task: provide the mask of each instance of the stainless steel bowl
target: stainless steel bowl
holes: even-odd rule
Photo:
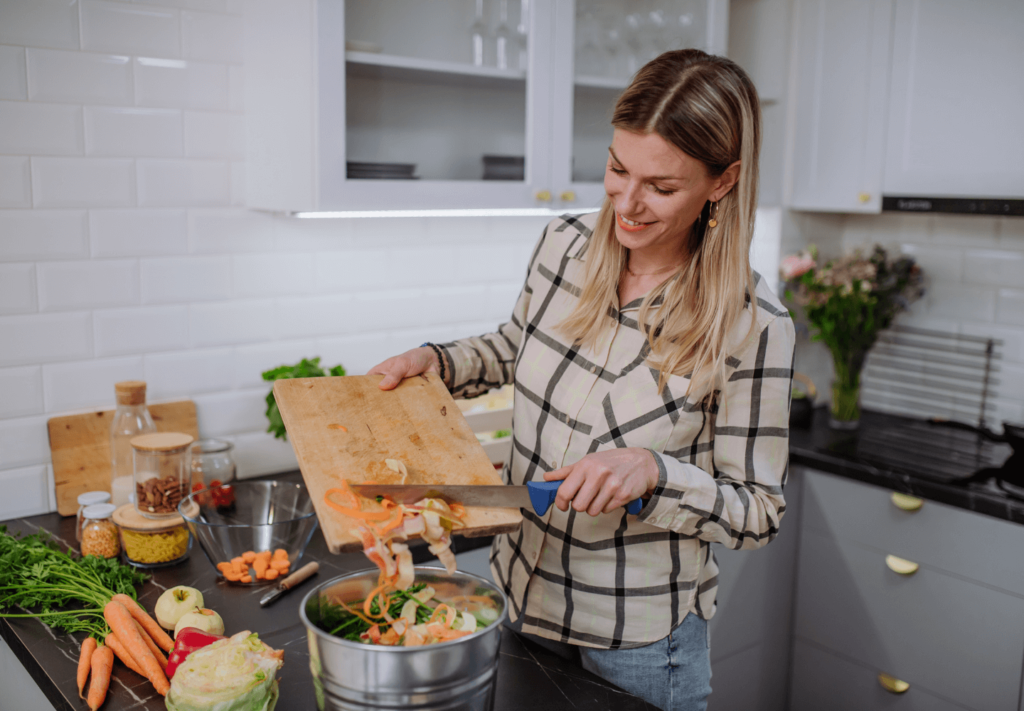
[[[321,711],[364,711],[368,709],[415,709],[423,711],[486,711],[492,708],[502,624],[507,617],[507,597],[493,583],[475,575],[459,572],[450,575],[442,568],[416,566],[416,580],[434,587],[441,601],[459,595],[481,595],[491,597],[500,610],[498,619],[483,630],[458,640],[419,647],[395,647],[361,644],[332,636],[318,626],[322,604],[363,600],[377,586],[378,570],[367,570],[329,580],[307,594],[300,607],[300,616],[307,629],[311,670],[314,681],[318,706]]]

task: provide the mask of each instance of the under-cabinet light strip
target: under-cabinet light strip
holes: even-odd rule
[[[410,210],[390,210],[299,212],[290,213],[293,217],[304,219],[349,218],[396,218],[419,217],[467,217],[538,216],[556,216],[564,214],[584,214],[599,211],[599,206],[589,208],[568,208],[559,210],[548,208],[504,208],[482,209],[432,209]]]

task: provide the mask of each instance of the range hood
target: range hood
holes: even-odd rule
[[[882,210],[898,212],[939,213],[967,214],[997,216],[1024,216],[1024,199],[959,197],[890,196],[882,195]]]

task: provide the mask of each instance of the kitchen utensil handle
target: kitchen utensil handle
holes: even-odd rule
[[[317,572],[319,567],[318,563],[314,561],[307,564],[288,576],[280,582],[279,586],[283,589],[287,590],[299,584]]]
[[[558,480],[553,481],[527,482],[527,487],[531,502],[535,511],[538,515],[543,516],[554,502],[556,497],[558,488],[562,482]],[[636,515],[641,511],[643,504],[642,500],[638,498],[630,502],[625,508],[628,513]]]

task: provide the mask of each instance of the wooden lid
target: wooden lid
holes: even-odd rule
[[[166,432],[159,432],[134,436],[129,442],[134,449],[146,451],[169,451],[184,448],[190,445],[195,440],[192,436],[184,433]]]
[[[180,516],[155,520],[142,516],[135,508],[134,504],[130,503],[117,507],[112,516],[113,522],[119,526],[131,530],[137,530],[151,532],[156,532],[178,527],[184,524],[184,519]]]
[[[145,403],[146,389],[146,381],[129,380],[115,383],[115,389],[117,404],[122,405],[141,405]]]

